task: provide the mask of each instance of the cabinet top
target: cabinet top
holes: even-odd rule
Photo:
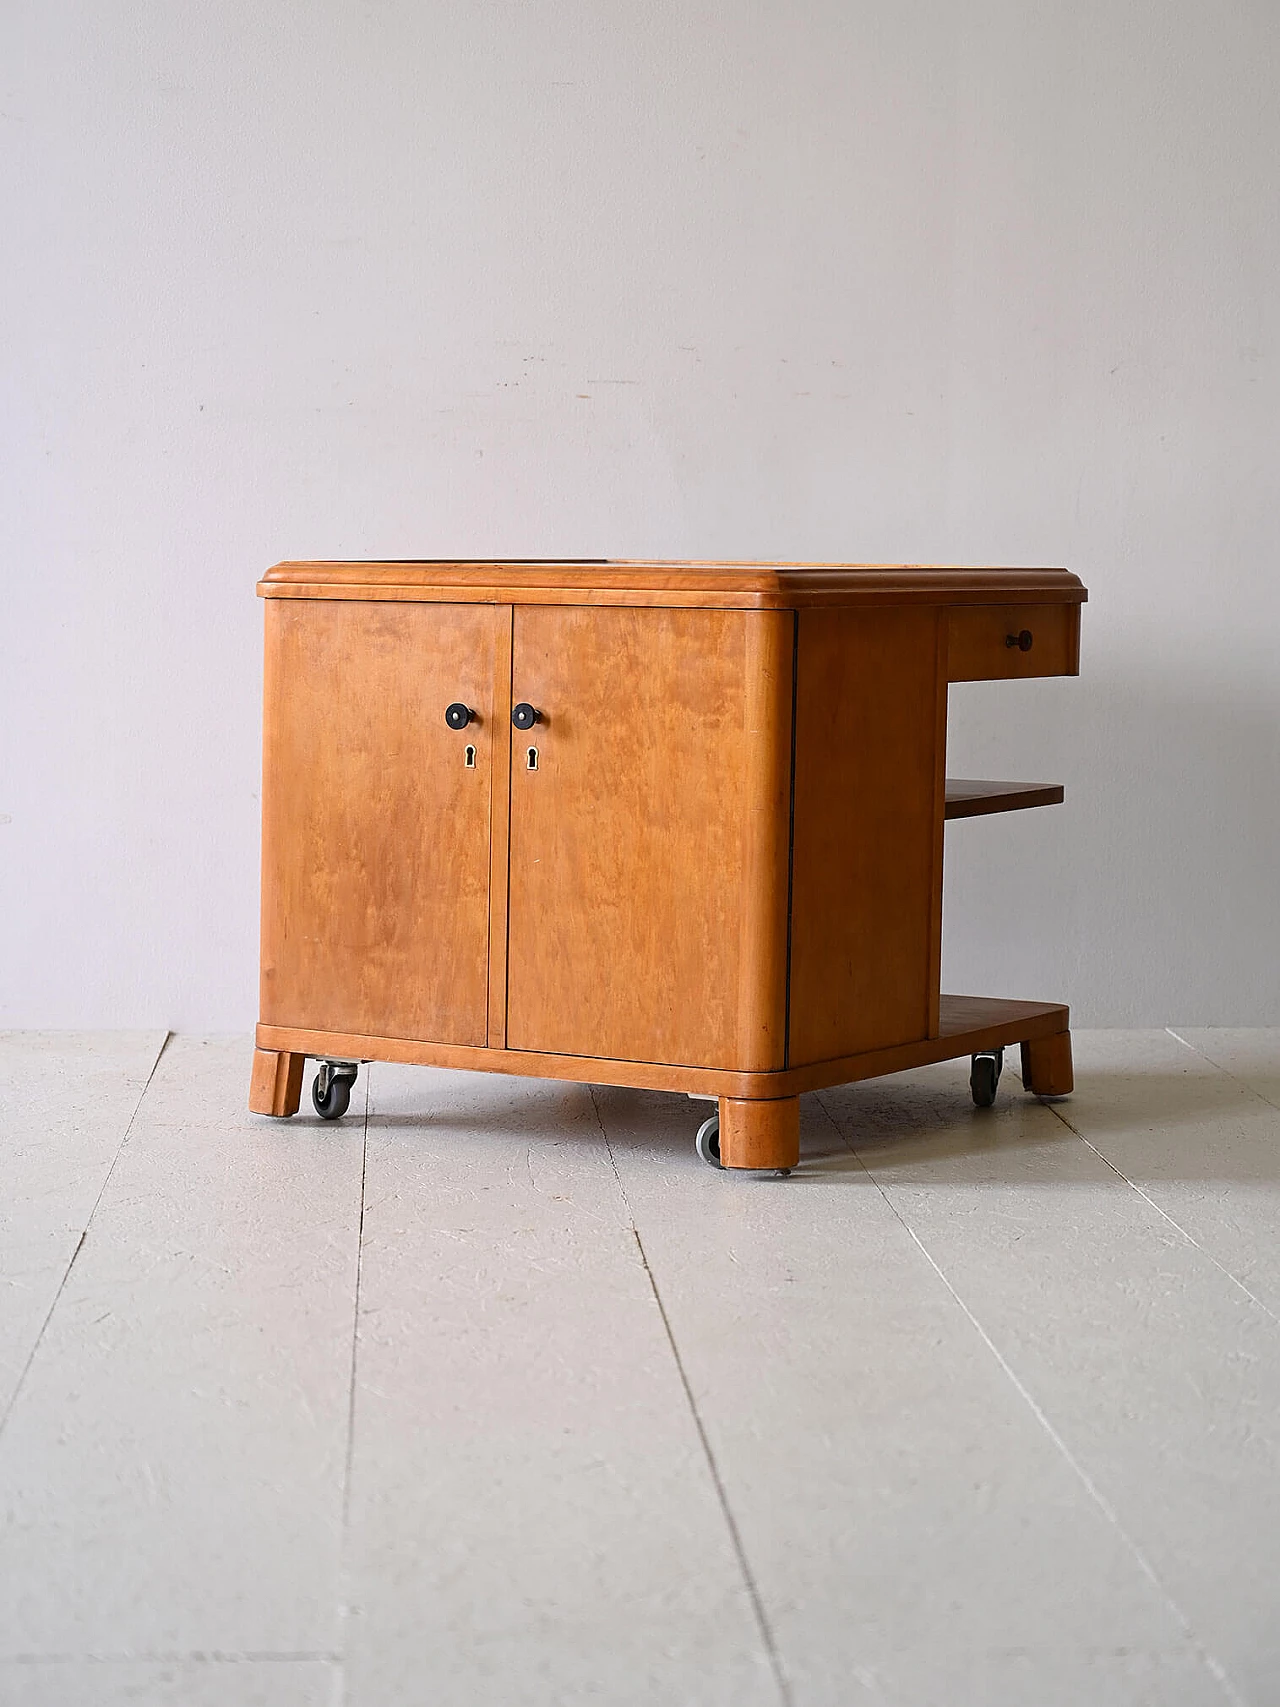
[[[256,589],[264,597],[461,602],[703,606],[717,608],[791,609],[816,605],[903,604],[1084,603],[1088,594],[1078,577],[1063,568],[826,563],[587,560],[446,560],[283,562],[269,570]]]

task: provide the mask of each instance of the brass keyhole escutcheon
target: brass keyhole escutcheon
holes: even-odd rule
[[[465,768],[476,768],[476,748],[472,745],[468,745],[465,749]]]
[[[528,771],[536,771],[538,768],[538,750],[535,746],[531,746],[527,749],[526,764]]]

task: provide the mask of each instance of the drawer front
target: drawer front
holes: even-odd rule
[[[1077,674],[1079,654],[1079,604],[1028,604],[1013,606],[981,606],[953,607],[949,615],[948,680],[955,681],[1022,678]]]

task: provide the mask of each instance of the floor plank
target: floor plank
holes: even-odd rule
[[[355,1707],[417,1707],[424,1701],[510,1706],[585,1702],[769,1704],[779,1699],[701,1446],[588,1093],[581,1087],[380,1066],[372,1074],[352,1480],[347,1700]]]
[[[0,1280],[17,1250],[60,1240],[48,1318],[0,1440],[0,1707],[415,1707],[420,1703],[741,1702],[764,1707],[1267,1707],[1280,1690],[1280,1033],[1078,1034],[1076,1096],[1052,1108],[1023,1097],[1010,1070],[994,1111],[969,1103],[963,1063],[804,1099],[805,1162],[790,1181],[728,1176],[694,1157],[701,1104],[656,1094],[384,1067],[362,1077],[351,1115],[337,1126],[304,1114],[289,1123],[251,1118],[245,1041],[171,1040],[129,1126],[160,1039],[0,1040],[13,1096],[2,1105],[13,1184]],[[0,1295],[12,1342],[19,1313],[12,1283]],[[364,1084],[377,1103],[364,1146]]]
[[[166,1038],[165,1031],[88,1033],[0,1033],[0,1132],[5,1188],[0,1197],[0,1424],[8,1409]]]
[[[1080,1078],[1078,1095],[1056,1106],[1058,1115],[1280,1321],[1280,1244],[1274,1236],[1280,1204],[1280,1068],[1268,1072],[1268,1059],[1280,1060],[1280,1047],[1266,1031],[1232,1045],[1231,1034],[1201,1035],[1220,1060],[1167,1032],[1112,1032],[1079,1034]]]
[[[1272,1700],[1280,1674],[1280,1630],[1273,1617],[1280,1546],[1280,1323],[1239,1289],[1216,1261],[1064,1126],[1059,1142],[1040,1137],[1051,1111],[1028,1108],[1019,1091],[990,1113],[964,1109],[942,1069],[930,1069],[903,1085],[841,1089],[822,1098],[892,1206],[957,1293],[1140,1557],[1224,1680],[1228,1700]],[[1078,1093],[1063,1110],[1082,1132],[1098,1131],[1109,1153],[1129,1128],[1135,1093],[1159,1041],[1085,1036],[1077,1037]],[[1234,1131],[1240,1103],[1227,1080],[1216,1086],[1192,1070],[1182,1107],[1167,1103],[1166,1143],[1173,1155],[1216,1107],[1222,1133]],[[1212,1143],[1195,1170],[1211,1180],[1216,1166]]]
[[[331,1660],[113,1659],[0,1662],[0,1707],[283,1707],[332,1707],[339,1676]]]
[[[714,1173],[691,1154],[697,1106],[649,1093],[597,1092],[617,1164],[700,1411],[797,1707],[868,1701],[972,1707],[1036,1703],[1221,1702],[1222,1693],[1167,1605],[1026,1404],[871,1178],[841,1142],[815,1099],[803,1099],[802,1168],[788,1181]],[[1037,1105],[1020,1117],[1028,1143],[1054,1147],[1065,1129]],[[953,1067],[952,1104],[968,1089]]]
[[[1280,1028],[1233,1029],[1225,1028],[1189,1028],[1171,1027],[1171,1035],[1195,1049],[1272,1105],[1280,1108]]]
[[[334,1648],[361,1179],[361,1123],[324,1127],[316,1118],[273,1123],[245,1112],[250,1057],[244,1040],[206,1043],[176,1037],[163,1054],[0,1442],[0,1656],[28,1655],[328,1652]]]

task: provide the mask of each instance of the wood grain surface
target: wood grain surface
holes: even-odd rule
[[[506,1046],[508,898],[508,878],[511,769],[514,732],[510,721],[513,635],[513,608],[501,605],[495,609],[494,673],[490,702],[492,713],[490,724],[491,808],[487,1043],[500,1049]]]
[[[903,565],[453,561],[278,564],[258,587],[266,602],[261,1013],[252,1100],[264,1112],[289,1113],[304,1054],[475,1067],[783,1103],[800,1092],[1020,1041],[1037,1088],[1071,1081],[1066,1008],[939,996],[943,820],[1061,799],[1055,785],[945,782],[946,682],[1075,672],[1084,587],[1066,570]],[[544,713],[532,731],[512,732],[511,704],[525,698]],[[460,699],[478,714],[465,731],[448,729],[443,710]],[[1005,643],[1026,628],[1031,649]]]
[[[946,689],[940,673],[937,615],[929,609],[899,609],[802,612],[799,619],[789,1059],[792,1066],[908,1042],[928,1035],[936,996],[934,939],[938,916],[933,896],[941,890],[940,809],[943,764],[938,701]]]
[[[949,621],[949,680],[954,681],[1027,678],[1079,674],[1079,604],[1021,604],[1013,605],[975,605],[951,610]],[[1025,631],[1032,635],[1032,646],[1025,651],[1007,642]]]
[[[751,1070],[781,1067],[784,1049],[787,847],[790,745],[792,619],[782,615],[684,610],[550,609],[516,608],[513,696],[539,707],[546,720],[515,739],[512,769],[507,1039],[511,1048]],[[528,748],[538,749],[538,769],[528,770]]]
[[[1066,1096],[1074,1090],[1073,1062],[1070,1033],[1064,1029],[1047,1037],[1023,1041],[1021,1048],[1021,1069],[1025,1089],[1042,1096]]]
[[[261,1014],[266,1023],[476,1045],[487,1041],[492,712],[497,616],[488,606],[268,602],[265,688]],[[445,706],[459,699],[480,713],[480,721],[459,732],[445,725]],[[477,748],[476,768],[464,767],[468,744]]]
[[[975,566],[603,561],[595,562],[453,561],[429,562],[284,562],[272,568],[258,585],[260,595],[270,598],[432,600],[579,605],[676,605],[689,607],[787,609],[836,604],[1008,604],[1025,599],[1047,604],[1081,602],[1088,596],[1078,578],[1064,569]]]
[[[299,1108],[306,1057],[301,1053],[278,1052],[255,1049],[251,1075],[249,1107],[251,1112],[278,1117],[291,1117]]]
[[[1030,783],[953,778],[947,777],[945,784],[945,816],[947,820],[1021,810],[1062,803],[1066,794],[1062,784]]]
[[[792,1169],[798,1164],[800,1152],[799,1100],[796,1096],[779,1099],[749,1099],[721,1098],[719,1104],[720,1121],[719,1142],[722,1165],[727,1168],[754,1170]]]
[[[1060,1004],[942,995],[939,1035],[911,1043],[779,1071],[754,1072],[585,1056],[457,1046],[399,1038],[318,1032],[260,1024],[256,1036],[259,1050],[293,1050],[312,1057],[365,1060],[369,1059],[571,1081],[752,1099],[775,1099],[891,1073],[1064,1032],[1069,1024],[1068,1008]]]

